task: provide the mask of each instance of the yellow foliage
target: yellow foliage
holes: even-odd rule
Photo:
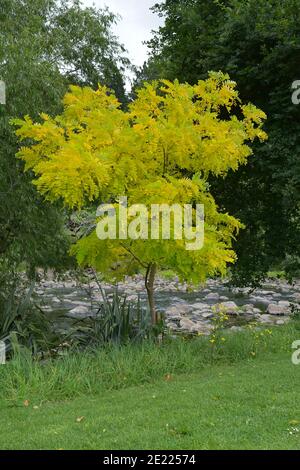
[[[225,176],[230,169],[236,170],[241,164],[245,164],[252,151],[249,144],[257,138],[262,141],[268,138],[262,128],[266,115],[251,104],[244,106],[240,103],[235,83],[222,73],[211,72],[208,79],[200,81],[194,86],[164,80],[147,84],[138,92],[136,100],[130,105],[128,111],[123,111],[114,95],[105,87],[100,86],[96,92],[91,89],[72,86],[63,101],[64,111],[60,116],[52,117],[42,114],[40,123],[34,123],[28,116],[21,120],[12,121],[18,127],[16,134],[25,145],[21,146],[18,156],[35,175],[34,183],[41,194],[51,201],[60,200],[71,209],[80,209],[91,202],[117,202],[119,196],[127,196],[129,204],[140,203],[148,205],[155,203],[205,204],[205,244],[201,251],[186,252],[183,240],[171,240],[99,241],[95,234],[79,241],[74,250],[80,263],[93,265],[102,270],[121,271],[122,267],[134,269],[137,261],[145,265],[154,262],[177,270],[181,276],[196,281],[204,279],[206,275],[225,274],[227,264],[235,261],[236,257],[231,248],[232,240],[242,226],[238,220],[219,211],[209,191],[207,181],[209,174]]]

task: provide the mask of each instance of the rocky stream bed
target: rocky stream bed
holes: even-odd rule
[[[289,321],[291,314],[300,307],[300,280],[290,284],[283,280],[272,279],[265,282],[262,287],[254,290],[247,288],[231,288],[227,281],[213,280],[208,280],[206,284],[196,289],[192,289],[186,284],[180,284],[177,279],[172,280],[158,279],[156,285],[156,300],[158,310],[164,314],[167,328],[174,332],[209,334],[213,327],[212,319],[218,309],[226,312],[230,319],[228,327],[234,330],[239,330],[246,324],[252,321],[267,325],[282,325]],[[38,299],[44,312],[49,316],[60,330],[68,330],[73,321],[96,315],[102,300],[102,295],[96,282],[92,281],[88,284],[80,285],[73,280],[59,281],[43,279],[35,289],[35,295]],[[121,294],[126,294],[128,301],[136,301],[139,295],[142,303],[146,306],[146,293],[142,277],[136,276],[118,284],[118,289]],[[101,286],[108,296],[112,294],[114,286],[101,282]]]

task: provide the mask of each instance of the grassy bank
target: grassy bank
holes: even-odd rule
[[[35,361],[28,352],[22,351],[12,360],[5,365],[0,367],[0,387],[3,395],[10,404],[18,403],[23,400],[38,398],[45,401],[60,400],[101,393],[107,390],[119,389],[151,382],[159,380],[167,374],[176,375],[198,372],[214,365],[222,364],[226,365],[235,364],[242,361],[254,361],[272,354],[284,354],[291,355],[292,351],[291,346],[294,340],[300,339],[300,323],[294,321],[282,327],[264,328],[259,330],[251,329],[234,333],[230,332],[222,333],[213,345],[208,338],[199,337],[192,340],[178,339],[168,340],[159,345],[150,342],[139,345],[129,345],[118,348],[114,347],[82,352],[70,352],[51,360],[41,361]]]
[[[0,367],[0,384],[2,395],[0,406],[0,449],[152,449],[300,449],[300,408],[298,401],[300,382],[300,368],[291,363],[292,342],[300,338],[300,322],[294,322],[279,328],[256,330],[222,334],[217,344],[212,344],[208,338],[196,338],[192,340],[169,340],[159,346],[151,343],[138,346],[105,349],[81,353],[71,352],[62,357],[42,362],[33,361],[29,354],[23,351],[6,365]]]
[[[233,365],[221,365],[203,369],[196,373],[166,379],[162,377],[156,382],[118,390],[108,391],[67,401],[51,402],[44,402],[42,396],[26,404],[20,403],[15,407],[2,402],[0,418],[0,449],[300,449],[300,434],[296,431],[300,418],[299,395],[299,379],[300,369],[293,365],[288,354],[278,353],[270,355],[266,360],[243,361]]]

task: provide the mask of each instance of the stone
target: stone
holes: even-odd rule
[[[202,310],[209,309],[212,307],[208,304],[200,302],[196,302],[198,303],[195,303],[191,305],[192,309],[198,310]]]
[[[213,317],[213,313],[211,312],[201,312],[201,316],[206,319],[207,318],[211,318]]]
[[[180,327],[184,330],[186,330],[190,332],[194,332],[197,331],[197,327],[195,323],[191,320],[187,318],[182,318],[180,321]]]
[[[279,300],[278,305],[284,308],[289,309],[290,307],[290,302],[288,301],[280,301]]]
[[[173,316],[184,315],[188,314],[192,310],[191,306],[187,304],[183,304],[179,303],[179,304],[169,307],[166,311],[166,315],[169,316]]]
[[[205,300],[219,300],[220,296],[218,293],[212,293],[214,292],[210,293],[205,296]]]
[[[253,296],[251,295],[250,297],[251,301],[255,303],[255,304],[259,304],[266,307],[270,304],[270,300],[263,297],[257,296]]]
[[[288,319],[290,318],[287,317],[283,318],[279,320],[276,321],[276,325],[280,326],[285,324],[290,320]]]
[[[238,307],[235,302],[231,301],[227,301],[229,302],[224,302],[216,305],[217,311],[217,312],[224,311],[224,313],[228,314],[229,315],[237,315],[239,314],[239,310]]]
[[[252,304],[246,304],[242,306],[241,309],[244,313],[253,313],[254,311],[254,305]]]
[[[79,319],[83,319],[89,317],[87,316],[91,316],[91,312],[90,311],[87,307],[83,306],[78,306],[68,312],[67,315],[69,317]]]
[[[260,323],[267,324],[274,324],[276,320],[275,321],[274,316],[267,314],[263,314],[258,317],[257,318]]]
[[[277,304],[269,304],[269,305],[266,312],[271,315],[284,315],[289,313],[289,306],[287,307]]]

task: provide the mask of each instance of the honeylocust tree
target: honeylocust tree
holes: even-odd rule
[[[34,123],[30,117],[13,121],[18,127],[16,133],[24,143],[17,156],[25,162],[25,169],[34,171],[34,184],[45,199],[54,202],[61,199],[70,209],[82,209],[94,204],[106,203],[108,207],[99,209],[92,232],[77,241],[72,250],[80,265],[92,266],[107,277],[116,278],[143,268],[153,325],[158,321],[154,301],[154,281],[158,267],[175,270],[181,278],[195,283],[204,281],[207,276],[224,275],[228,264],[235,262],[236,256],[232,248],[232,242],[242,225],[239,221],[227,213],[219,211],[213,198],[207,181],[210,174],[225,177],[229,170],[235,170],[246,162],[251,152],[250,143],[256,139],[264,140],[267,136],[262,129],[265,114],[251,104],[241,105],[235,83],[220,72],[210,74],[209,78],[193,86],[164,80],[146,84],[138,92],[128,111],[123,111],[116,97],[106,88],[100,86],[96,92],[89,88],[72,87],[65,97],[63,113],[55,117],[41,114],[42,123]],[[203,241],[203,228],[198,210],[203,204],[205,213]],[[187,227],[186,218],[178,216],[180,209],[191,216]],[[124,201],[129,208],[124,219]],[[170,229],[163,229],[167,220]]]

